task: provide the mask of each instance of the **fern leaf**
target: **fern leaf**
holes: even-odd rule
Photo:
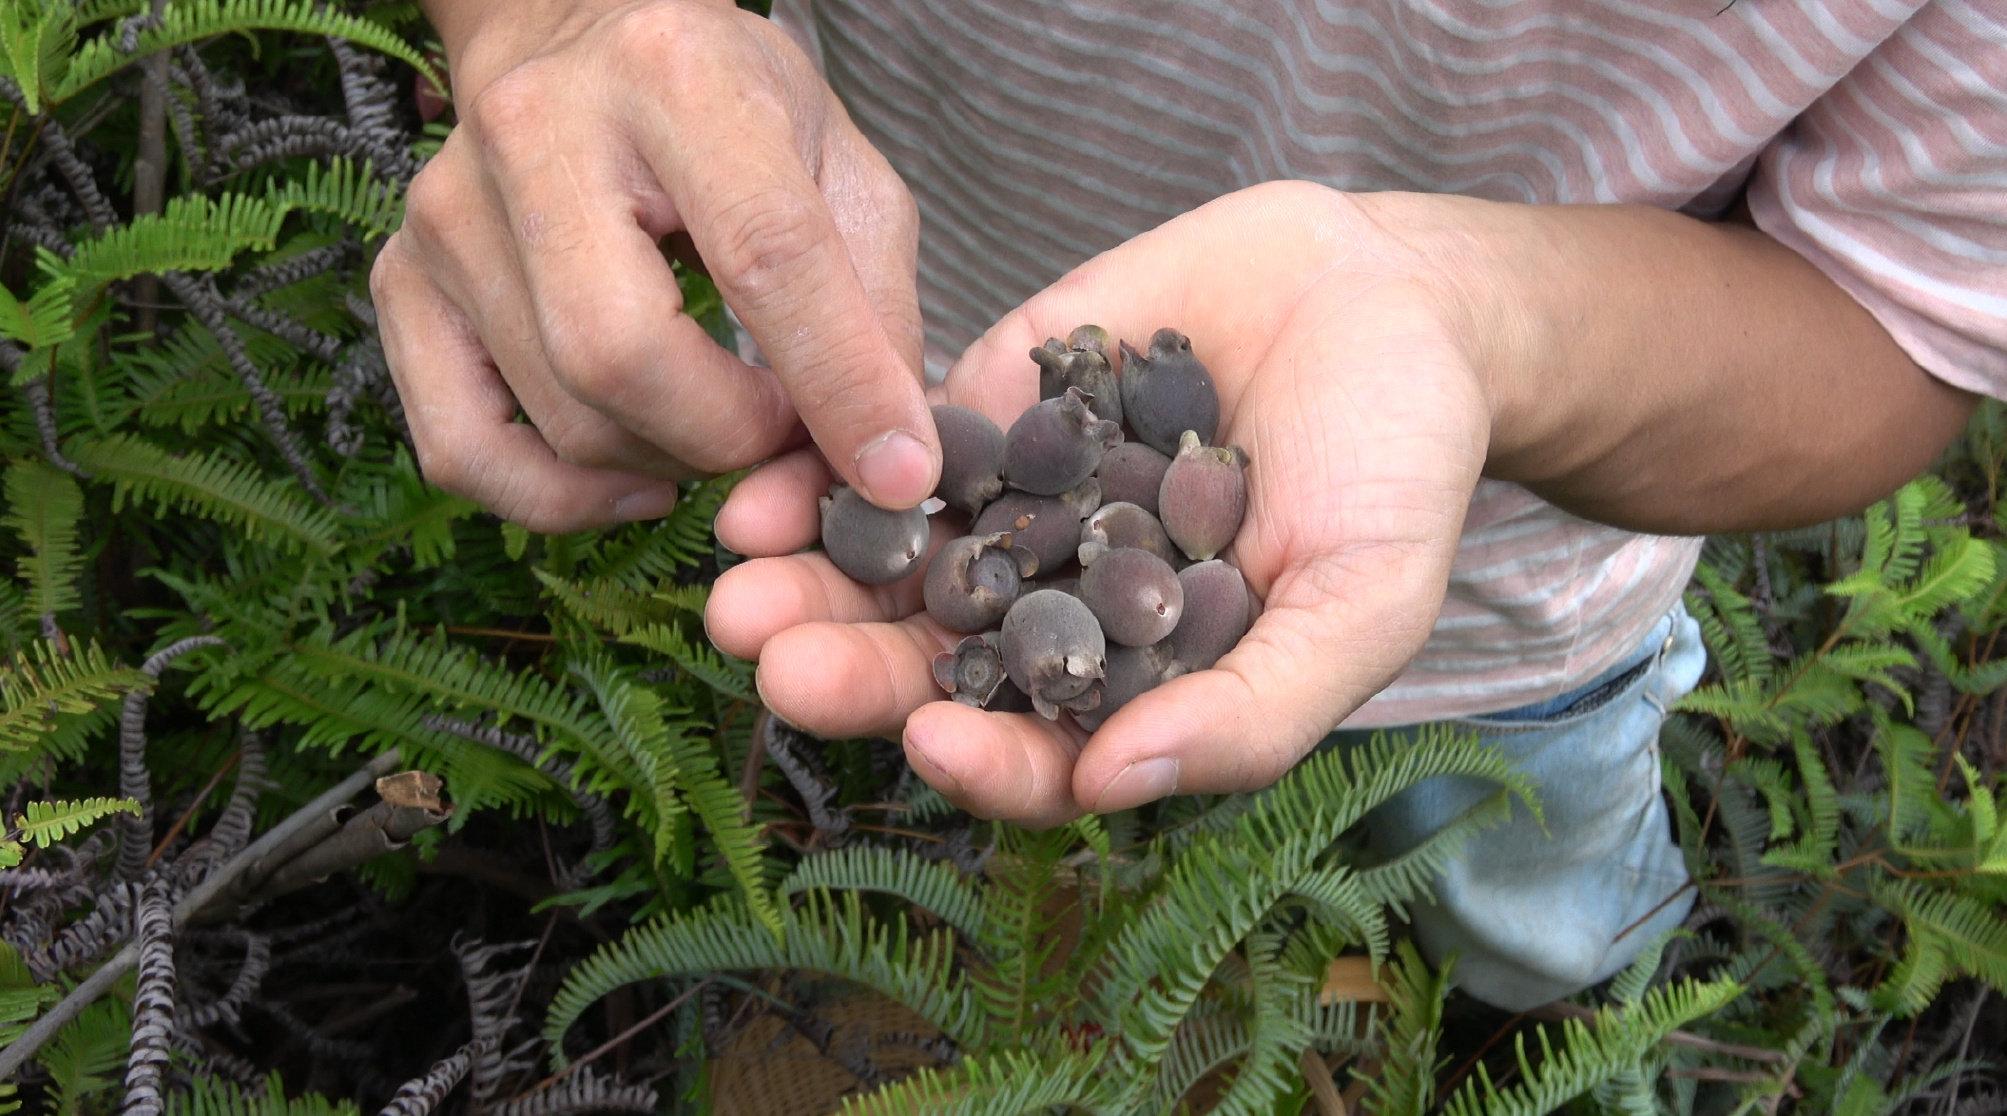
[[[990,936],[981,898],[954,868],[942,862],[925,860],[907,849],[857,846],[805,856],[795,867],[778,890],[784,895],[796,895],[812,890],[877,892],[893,895],[940,918],[971,942],[982,942]]]
[[[95,644],[84,644],[65,657],[45,641],[35,641],[27,653],[11,663],[0,664],[0,751],[29,749],[56,726],[59,717],[89,714],[131,689],[148,684],[148,679],[140,671],[112,664]]]
[[[70,475],[37,461],[18,461],[6,469],[4,484],[7,506],[5,525],[19,535],[30,552],[20,560],[17,570],[27,589],[27,605],[39,615],[52,615],[80,607],[77,578],[83,561],[77,549],[78,525],[83,513],[83,496]]]
[[[1693,1020],[1717,1011],[1741,994],[1742,988],[1730,980],[1703,984],[1687,981],[1654,989],[1633,1007],[1599,1010],[1592,1024],[1570,1019],[1560,1026],[1566,1043],[1557,1050],[1543,1025],[1533,1029],[1543,1055],[1536,1061],[1528,1058],[1524,1031],[1515,1038],[1520,1079],[1507,1089],[1499,1089],[1481,1062],[1474,1077],[1444,1105],[1445,1116],[1543,1116],[1560,1108],[1564,1103],[1632,1068],[1671,1032]]]
[[[32,801],[25,804],[25,812],[14,819],[14,831],[24,840],[38,848],[46,848],[113,813],[141,814],[138,803],[130,798],[93,797],[79,800]]]
[[[77,440],[67,448],[72,457],[96,477],[115,485],[115,507],[126,501],[145,501],[165,512],[188,512],[238,529],[254,541],[268,541],[282,549],[327,555],[335,549],[337,530],[333,514],[297,494],[292,487],[263,477],[250,465],[195,453],[177,456],[143,440],[127,435],[115,435],[99,440]]]
[[[903,919],[881,921],[868,917],[855,893],[833,900],[813,891],[803,909],[784,912],[783,933],[776,938],[740,901],[727,901],[630,931],[619,940],[597,950],[570,972],[552,1001],[544,1031],[556,1061],[564,1062],[562,1039],[576,1020],[594,1003],[614,989],[634,982],[770,969],[808,971],[861,984],[902,1003],[965,1047],[978,1039],[979,1019],[972,993],[954,966],[953,936],[945,932],[914,938]]]
[[[172,271],[212,271],[227,268],[242,251],[268,251],[275,245],[285,212],[263,198],[228,193],[213,197],[190,193],[170,199],[159,213],[137,215],[129,222],[76,242],[74,253],[67,260],[43,250],[39,258],[43,271],[56,280],[72,282],[80,294],[134,276]]]
[[[1903,958],[1873,995],[1878,1005],[1901,1016],[1915,1015],[1929,1007],[1943,983],[1954,976],[1968,973],[1989,985],[1996,993],[2007,994],[2007,922],[1993,906],[1950,891],[1929,889],[1915,880],[1877,881],[1873,889],[1876,899],[1901,916],[1909,939]]]
[[[742,661],[726,657],[707,644],[701,645],[689,639],[677,628],[666,624],[654,623],[635,628],[620,637],[621,642],[649,649],[667,657],[685,672],[727,697],[743,701],[753,700],[752,667]]]
[[[1421,1116],[1429,1110],[1442,1061],[1437,1052],[1441,1034],[1443,1003],[1447,993],[1448,968],[1433,972],[1411,943],[1404,941],[1398,947],[1397,958],[1383,983],[1389,994],[1388,1014],[1381,1028],[1384,1035],[1382,1062],[1370,1079],[1364,1101],[1365,1110],[1375,1116]]]
[[[1312,1035],[1305,1021],[1301,1005],[1316,998],[1319,983],[1304,974],[1292,972],[1276,961],[1280,946],[1275,934],[1263,932],[1251,936],[1246,949],[1252,1005],[1248,1051],[1235,1068],[1231,1080],[1212,1111],[1227,1116],[1247,1116],[1274,1111],[1277,1102],[1290,1091],[1300,1077],[1298,1054],[1311,1045]]]
[[[72,304],[73,285],[67,278],[43,282],[24,303],[4,288],[0,286],[0,336],[17,342],[29,349],[47,349],[70,339],[75,331]],[[0,18],[0,26],[4,26],[4,18]]]
[[[446,85],[427,60],[396,34],[368,20],[331,11],[308,0],[183,0],[168,6],[157,24],[142,31],[132,52],[120,50],[115,31],[99,35],[78,48],[48,100],[59,105],[130,64],[159,51],[215,37],[253,30],[288,31],[343,39],[404,61],[442,89]]]
[[[928,1068],[863,1096],[847,1098],[839,1111],[847,1116],[982,1116],[1033,1113],[1078,1106],[1091,1110],[1100,1085],[1101,1060],[1093,1055],[1061,1050],[1004,1050],[966,1059],[949,1069]]]

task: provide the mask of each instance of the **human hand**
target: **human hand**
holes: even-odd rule
[[[675,502],[675,478],[736,468],[769,457],[798,439],[797,415],[839,473],[884,506],[915,505],[934,486],[940,456],[921,388],[919,318],[915,291],[916,213],[903,183],[859,133],[806,57],[771,23],[729,5],[687,0],[458,6],[435,15],[447,40],[460,123],[410,187],[405,224],[384,246],[370,278],[386,352],[427,478],[537,531],[563,531],[660,516]],[[720,347],[687,314],[660,242],[685,237],[774,367],[755,369]]]
[[[1033,825],[1060,824],[1081,812],[1123,809],[1170,794],[1258,789],[1279,778],[1343,717],[1392,680],[1421,647],[1434,623],[1470,496],[1485,461],[1492,411],[1471,305],[1450,257],[1394,233],[1388,210],[1412,202],[1355,198],[1305,183],[1276,183],[1241,191],[1204,206],[1091,261],[1004,319],[964,355],[944,384],[944,401],[975,408],[1005,426],[1038,395],[1030,347],[1090,320],[1137,341],[1168,323],[1189,334],[1222,397],[1220,441],[1250,452],[1248,515],[1229,553],[1265,605],[1251,632],[1215,668],[1179,677],[1128,703],[1090,737],[1067,721],[982,711],[943,700],[930,675],[931,657],[959,640],[922,613],[920,575],[875,589],[850,582],[819,554],[790,554],[817,537],[815,501],[830,475],[813,453],[799,452],[770,463],[741,482],[717,520],[724,543],[756,558],[720,577],[706,613],[710,634],[727,652],[759,660],[758,690],[775,713],[820,736],[900,735],[913,766],[944,795],[975,814]],[[936,522],[936,545],[959,531]]]

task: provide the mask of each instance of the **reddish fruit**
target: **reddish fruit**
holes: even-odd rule
[[[1075,328],[1065,343],[1054,337],[1030,352],[1031,357],[1040,367],[1040,399],[1051,399],[1063,396],[1068,388],[1077,388],[1089,397],[1091,410],[1100,418],[1120,424],[1123,418],[1119,386],[1108,356],[1109,337],[1106,331],[1092,325]]]
[[[1096,709],[1074,713],[1074,720],[1090,732],[1096,730],[1110,717],[1135,698],[1182,673],[1184,669],[1172,657],[1168,642],[1143,647],[1117,646],[1109,648],[1106,676],[1096,687],[1101,696]]]
[[[1247,500],[1245,470],[1247,457],[1241,449],[1203,446],[1195,432],[1188,430],[1182,434],[1179,451],[1164,475],[1159,494],[1159,506],[1164,530],[1185,554],[1197,562],[1211,559],[1232,541],[1244,519]]]

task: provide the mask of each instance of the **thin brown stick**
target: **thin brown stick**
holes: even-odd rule
[[[226,761],[211,777],[186,808],[157,843],[144,863],[146,868],[151,868],[163,854],[165,849],[177,838],[192,818],[193,814],[216,788],[224,776],[237,765],[242,755],[241,748],[229,755]]]
[[[1299,1054],[1299,1065],[1303,1073],[1319,1116],[1349,1116],[1349,1110],[1337,1087],[1330,1067],[1313,1049],[1306,1047]]]

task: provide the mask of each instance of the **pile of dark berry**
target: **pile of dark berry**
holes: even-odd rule
[[[948,404],[932,409],[945,459],[937,495],[945,508],[971,516],[970,533],[941,545],[926,569],[923,593],[928,615],[949,631],[973,634],[934,661],[935,680],[958,702],[999,711],[1031,711],[1055,720],[1063,709],[1090,732],[1134,697],[1183,673],[1209,668],[1247,633],[1258,607],[1239,570],[1214,557],[1232,541],[1245,515],[1247,456],[1239,449],[1213,446],[1221,409],[1212,379],[1183,334],[1168,328],[1153,333],[1147,355],[1122,342],[1119,378],[1107,330],[1089,324],[1030,352],[1040,371],[1041,398],[1004,432],[981,413]],[[924,510],[883,511],[841,485],[822,501],[821,534],[825,553],[844,574],[866,584],[888,584],[911,576],[924,561],[930,530]]]

